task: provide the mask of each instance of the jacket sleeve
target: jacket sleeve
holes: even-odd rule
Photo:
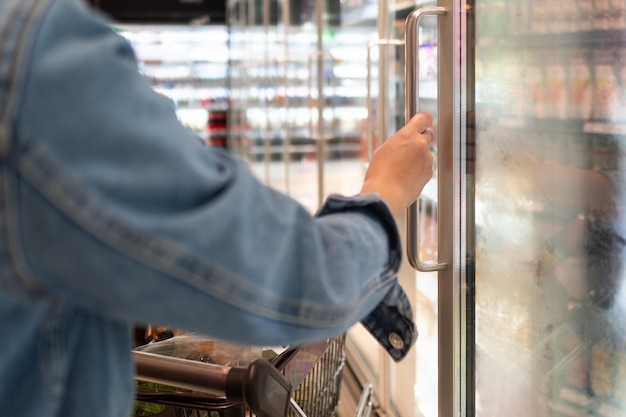
[[[79,0],[54,0],[41,18],[37,34],[20,64],[23,68],[11,157],[14,216],[19,227],[14,237],[19,243],[23,280],[36,283],[37,291],[56,302],[71,303],[113,320],[166,324],[244,343],[261,344],[302,343],[340,334],[362,319],[377,317],[375,328],[386,319],[373,314],[377,306],[406,304],[394,275],[400,262],[399,238],[392,216],[377,196],[331,197],[317,217],[309,214],[298,202],[260,183],[241,160],[228,152],[202,145],[178,120],[171,102],[155,93],[139,72],[131,46],[100,16],[93,14]]]

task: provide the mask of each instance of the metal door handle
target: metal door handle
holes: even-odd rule
[[[419,34],[418,27],[422,17],[436,15],[445,15],[447,12],[444,7],[430,6],[417,9],[410,13],[406,20],[405,40],[406,84],[406,123],[418,112],[419,92]],[[411,266],[418,271],[427,272],[437,271],[445,269],[447,265],[446,263],[433,262],[425,263],[420,257],[420,237],[418,229],[417,213],[419,208],[417,200],[407,208],[407,254],[408,260]]]
[[[309,129],[311,137],[316,143],[318,156],[317,160],[318,170],[318,207],[323,203],[325,186],[324,182],[325,174],[325,147],[327,139],[331,137],[325,134],[325,121],[324,117],[325,103],[324,85],[323,81],[324,74],[319,70],[324,68],[324,58],[328,58],[331,64],[331,70],[334,69],[335,62],[337,61],[329,51],[319,50],[308,56],[308,78],[309,98],[311,102],[313,89],[312,80],[314,57],[318,64],[317,85],[318,89],[317,102],[317,133],[314,132],[313,115],[313,106],[310,106]],[[333,127],[335,124],[337,115],[335,98],[336,92],[335,78],[333,74],[332,85],[334,91],[332,113]]]
[[[290,189],[290,176],[291,154],[291,130],[293,126],[289,119],[291,114],[292,107],[290,102],[290,98],[288,93],[290,85],[289,82],[289,64],[299,62],[298,58],[286,56],[284,57],[275,59],[275,64],[277,68],[282,64],[283,73],[282,76],[284,83],[284,125],[283,152],[284,165],[285,185],[285,190],[287,194],[291,194]]]
[[[380,39],[372,41],[368,42],[367,57],[367,92],[366,103],[368,115],[367,119],[366,140],[367,162],[370,163],[373,151],[373,119],[370,113],[371,105],[371,71],[372,67],[371,50],[376,46],[404,45],[404,40],[396,39]],[[383,112],[389,107],[384,105],[380,107]],[[386,113],[384,119],[386,119]]]

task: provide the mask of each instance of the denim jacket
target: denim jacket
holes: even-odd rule
[[[240,159],[226,151],[204,146],[180,124],[169,101],[155,93],[138,71],[132,47],[111,29],[108,21],[78,0],[1,0],[0,5],[0,322],[3,336],[0,349],[0,415],[10,417],[128,417],[133,399],[132,329],[135,323],[152,323],[199,332],[215,338],[260,345],[301,344],[341,334],[360,321],[397,361],[404,357],[416,338],[410,305],[395,276],[402,255],[394,218],[376,195],[330,196],[318,214],[312,217],[298,202],[260,183]]]

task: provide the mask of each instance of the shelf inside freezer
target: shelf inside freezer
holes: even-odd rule
[[[499,125],[503,127],[515,129],[521,129],[532,128],[545,131],[566,132],[581,132],[589,134],[599,134],[621,136],[626,136],[626,123],[615,123],[604,121],[588,121],[569,119],[570,120],[558,119],[544,119],[525,117],[512,117],[504,116],[497,119]]]
[[[527,48],[539,49],[573,47],[577,48],[611,44],[618,46],[626,44],[626,30],[622,29],[610,29],[606,30],[597,30],[554,33],[538,33],[510,34],[507,36],[486,36],[477,38],[477,47],[485,48],[490,47],[499,47],[514,44]]]
[[[284,159],[285,154],[289,155],[288,160],[298,161],[308,156],[314,156],[319,152],[319,148],[316,143],[308,141],[308,143],[297,143],[297,142],[288,146],[282,143],[272,144],[267,145],[263,144],[259,144],[247,147],[247,154],[254,160],[262,160],[268,155],[270,160],[280,161]],[[324,158],[329,160],[340,159],[356,155],[360,155],[362,148],[360,144],[356,143],[345,143],[329,142],[324,147],[326,155],[331,155]]]

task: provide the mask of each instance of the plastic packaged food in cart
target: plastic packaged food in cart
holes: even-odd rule
[[[263,347],[242,345],[217,340],[195,333],[182,333],[166,339],[146,344],[135,349],[137,351],[190,360],[226,366],[246,366],[263,355]],[[202,412],[198,410],[186,409],[161,404],[142,401],[136,401],[134,407],[134,416],[183,417],[202,417]],[[139,380],[136,387],[163,391],[172,390],[169,386]],[[236,409],[222,411],[221,417],[231,417],[230,412],[234,413]]]
[[[211,339],[199,334],[193,333],[188,333],[175,336],[169,339],[148,344],[136,349],[140,351],[174,357],[227,366],[245,366],[262,356],[264,347],[256,346],[242,345]]]
[[[135,416],[155,415],[159,417],[334,417],[338,406],[345,358],[345,335],[301,346],[263,348],[262,357],[257,357],[250,365],[234,366],[200,363],[203,359],[210,362],[215,351],[215,342],[197,335],[185,335],[191,346],[180,346],[175,337],[164,342],[156,342],[134,350],[138,384],[136,398]],[[364,389],[357,417],[368,417],[371,410],[371,389]],[[188,358],[167,357],[168,353]],[[284,410],[283,405],[291,409]]]

